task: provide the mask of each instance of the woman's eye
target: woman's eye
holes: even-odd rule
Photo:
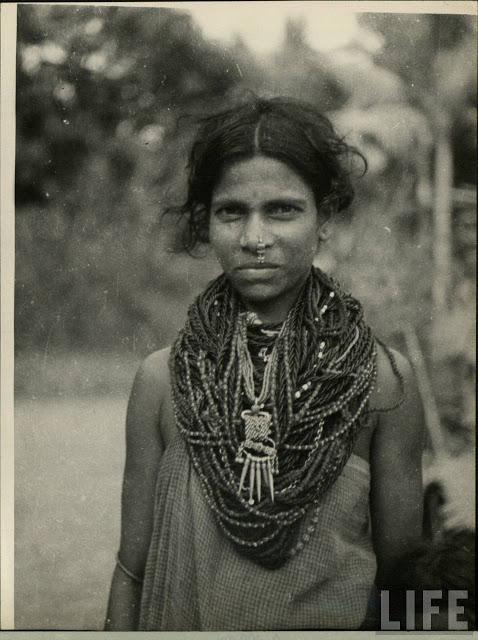
[[[287,203],[276,203],[269,208],[269,214],[275,216],[286,217],[291,216],[295,214],[299,211],[299,208],[295,205]]]
[[[218,208],[215,212],[216,216],[222,219],[234,219],[239,217],[243,214],[243,210],[239,207],[234,205],[225,206]]]

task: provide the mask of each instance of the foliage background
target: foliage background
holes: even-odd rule
[[[384,340],[406,351],[403,330],[410,325],[417,332],[430,374],[449,453],[468,452],[474,440],[474,313],[476,205],[476,23],[470,16],[387,14],[362,14],[361,27],[376,34],[383,45],[371,52],[359,38],[332,52],[317,51],[308,44],[304,22],[289,20],[281,46],[269,56],[257,56],[239,36],[229,46],[208,40],[186,10],[62,5],[18,5],[17,93],[15,341],[16,362],[17,628],[101,628],[119,524],[118,511],[123,453],[123,420],[128,391],[139,360],[150,351],[169,344],[182,324],[189,302],[219,270],[204,246],[198,259],[180,250],[181,222],[160,216],[166,205],[183,197],[188,144],[195,129],[195,117],[247,97],[248,90],[265,95],[294,95],[311,101],[331,116],[339,130],[363,150],[369,161],[369,174],[357,183],[357,198],[351,210],[336,222],[333,238],[318,258],[318,264],[335,275],[364,303],[369,321]]]

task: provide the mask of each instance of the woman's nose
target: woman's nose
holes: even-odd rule
[[[267,231],[267,226],[259,213],[255,212],[246,217],[242,231],[240,242],[243,249],[247,249],[252,251],[256,251],[258,242],[261,241],[266,244],[266,239],[269,235]],[[271,244],[268,241],[267,244]]]

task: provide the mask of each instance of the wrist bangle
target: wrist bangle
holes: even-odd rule
[[[119,554],[117,554],[116,559],[116,564],[125,575],[126,575],[136,582],[141,584],[143,582],[143,578],[138,576],[127,568],[121,561],[119,557]]]

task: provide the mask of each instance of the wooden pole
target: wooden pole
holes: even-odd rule
[[[407,349],[410,359],[417,381],[418,389],[423,405],[425,422],[431,445],[432,450],[435,458],[442,456],[445,452],[445,442],[439,412],[433,392],[422,351],[414,328],[409,324],[405,329],[404,333]]]
[[[434,190],[433,258],[434,262],[434,273],[432,287],[433,309],[433,318],[437,320],[448,307],[452,269],[452,214],[453,158],[449,135],[449,128],[443,121],[437,128],[437,137],[435,153]]]

